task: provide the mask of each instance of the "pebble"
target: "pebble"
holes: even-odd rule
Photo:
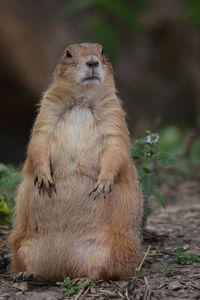
[[[187,244],[183,246],[183,248],[185,251],[189,249],[190,247],[191,246]]]
[[[180,282],[176,280],[174,281],[170,283],[169,282],[168,288],[171,290],[177,290],[181,289],[182,286]]]

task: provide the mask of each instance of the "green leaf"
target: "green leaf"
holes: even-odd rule
[[[157,189],[154,190],[154,195],[156,199],[160,204],[163,208],[166,208],[166,202],[164,196],[160,193],[161,192]]]
[[[167,262],[163,261],[162,260],[161,265],[163,268],[165,272],[165,276],[170,278],[171,277],[172,277],[180,273],[178,270],[172,269],[172,268]]]
[[[9,208],[5,200],[3,201],[1,201],[0,204],[0,223],[4,224],[5,225],[11,225],[11,213]]]
[[[154,194],[154,192],[157,187],[157,178],[155,173],[154,172],[146,173],[146,169],[140,169],[139,172],[139,176],[142,187],[143,192],[144,196],[148,198],[149,197]]]
[[[142,167],[142,171],[146,174],[150,174],[152,172],[149,168],[145,167]]]
[[[12,224],[12,217],[14,212],[15,198],[17,189],[21,181],[22,177],[20,172],[18,172],[11,167],[9,166],[5,166],[5,165],[1,163],[0,166],[0,222],[1,224],[5,224],[11,226]]]
[[[144,157],[144,153],[139,149],[135,146],[133,144],[131,147],[131,155],[133,159],[140,159]]]

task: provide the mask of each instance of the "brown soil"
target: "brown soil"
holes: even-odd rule
[[[169,299],[200,299],[200,263],[196,263],[188,265],[181,265],[174,262],[174,254],[177,248],[183,247],[186,252],[192,252],[200,255],[200,236],[199,232],[200,226],[200,186],[198,180],[184,182],[178,182],[163,185],[162,189],[167,201],[167,209],[162,209],[152,198],[152,207],[153,211],[148,220],[147,226],[144,235],[144,254],[149,245],[152,245],[149,254],[137,278],[130,278],[123,281],[105,282],[97,282],[95,286],[91,285],[85,290],[81,290],[80,293],[75,295],[70,298],[63,295],[60,290],[60,286],[34,286],[23,282],[19,284],[13,284],[12,278],[0,260],[0,300],[9,299],[26,300],[24,299],[39,300],[46,299],[50,300],[67,299]],[[8,253],[6,242],[9,232],[6,227],[0,227],[0,257]],[[162,266],[163,262],[167,263],[176,274],[172,277],[166,277],[164,267]]]

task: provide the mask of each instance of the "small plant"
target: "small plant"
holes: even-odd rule
[[[150,208],[148,202],[149,197],[153,195],[163,208],[167,207],[166,206],[165,200],[163,196],[158,187],[157,167],[168,168],[171,164],[171,159],[169,155],[165,152],[161,152],[158,147],[159,137],[158,133],[152,133],[149,131],[147,131],[147,135],[145,137],[137,139],[132,145],[131,149],[131,153],[132,157],[135,162],[137,168],[140,181],[143,193],[144,199],[144,218],[143,223],[145,225],[146,219],[150,212]]]
[[[61,292],[67,296],[69,296],[68,297],[78,293],[83,289],[86,289],[91,283],[92,282],[86,281],[83,282],[79,281],[74,281],[69,278],[71,277],[66,277],[63,282],[61,288]]]
[[[161,264],[162,268],[163,268],[165,273],[165,277],[168,277],[169,278],[174,276],[178,274],[179,272],[179,271],[172,269],[170,265],[164,261],[162,261]]]
[[[13,168],[0,163],[0,224],[2,224],[10,226],[12,225],[12,217],[14,212],[15,200],[16,192],[19,185],[22,177],[20,172],[17,171]]]
[[[178,264],[185,265],[196,263],[200,263],[200,256],[194,253],[186,253],[184,249],[182,248],[178,248],[175,253],[174,259]]]

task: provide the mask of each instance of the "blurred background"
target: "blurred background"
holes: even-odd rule
[[[117,88],[128,115],[128,123],[132,138],[144,135],[146,130],[157,131],[169,125],[176,138],[177,129],[186,132],[186,140],[199,134],[200,96],[200,0],[66,0],[38,1],[26,0],[15,1],[9,0],[0,0],[0,149],[0,161],[18,165],[23,162],[31,128],[36,114],[37,104],[48,83],[51,74],[59,57],[66,46],[72,43],[87,42],[98,42],[103,44],[105,51],[113,63]]]

